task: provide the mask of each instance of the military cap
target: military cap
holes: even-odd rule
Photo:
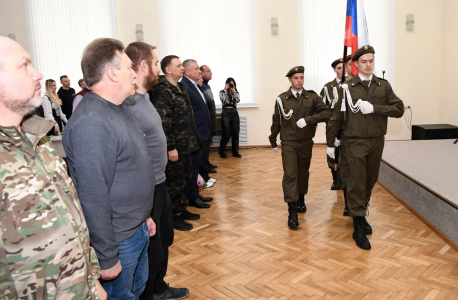
[[[286,73],[286,77],[290,77],[295,74],[298,73],[304,73],[304,67],[302,66],[296,66],[289,70],[287,74]]]
[[[356,61],[363,55],[370,53],[375,54],[375,51],[373,47],[369,45],[366,45],[360,48],[353,54],[352,61]]]
[[[343,59],[341,58],[337,59],[331,64],[331,66],[333,69],[336,68],[337,65],[341,63],[343,63]]]

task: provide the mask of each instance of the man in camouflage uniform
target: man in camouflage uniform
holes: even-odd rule
[[[106,294],[98,281],[100,274],[100,267],[94,250],[90,246],[88,230],[73,183],[67,174],[66,165],[46,136],[47,132],[54,126],[54,122],[34,116],[23,117],[40,105],[40,82],[42,75],[31,66],[30,55],[17,43],[4,37],[0,37],[0,201],[1,205],[0,226],[0,299],[106,299]]]
[[[353,55],[352,60],[358,69],[358,74],[339,88],[339,99],[334,108],[334,113],[326,129],[328,147],[327,152],[330,157],[334,158],[336,136],[345,120],[345,129],[342,134],[341,143],[342,159],[340,166],[342,173],[342,179],[345,184],[346,197],[350,214],[353,218],[354,227],[353,238],[357,246],[366,250],[370,249],[371,245],[366,235],[372,234],[372,229],[365,217],[367,205],[370,200],[373,187],[377,181],[384,144],[384,137],[387,131],[387,125],[388,117],[401,118],[404,112],[404,106],[402,100],[398,98],[387,81],[378,77],[373,74],[375,49],[367,45],[357,50]]]
[[[279,132],[282,146],[282,160],[284,173],[282,185],[284,196],[284,200],[288,205],[288,227],[295,228],[299,226],[298,217],[297,213],[306,213],[306,207],[304,197],[308,192],[309,170],[312,154],[313,140],[318,122],[326,122],[332,115],[331,110],[314,91],[308,91],[303,88],[304,82],[304,67],[298,66],[293,68],[286,74],[291,84],[291,88],[278,96],[275,104],[270,136],[269,140],[275,153],[278,153],[277,138]]]
[[[325,84],[321,91],[320,95],[322,98],[324,103],[328,105],[333,110],[336,100],[334,94],[334,88],[338,88],[338,87],[342,80],[343,60],[340,58],[332,62],[331,66],[336,74],[336,78],[329,82]],[[331,190],[340,190],[341,186],[340,173],[339,169],[335,170],[335,160],[327,156],[327,162],[332,174],[333,180],[332,187],[331,185]]]
[[[154,106],[162,119],[162,125],[167,141],[167,148],[169,161],[166,168],[166,184],[172,204],[173,222],[174,228],[178,230],[190,230],[193,228],[192,224],[185,222],[185,220],[196,220],[200,218],[200,214],[193,214],[186,209],[188,205],[187,198],[187,187],[191,181],[192,177],[192,168],[191,153],[200,150],[195,132],[196,128],[192,107],[185,86],[178,81],[183,75],[184,69],[178,56],[171,55],[163,58],[161,62],[161,68],[166,78],[160,78],[158,85],[150,92],[150,98]]]

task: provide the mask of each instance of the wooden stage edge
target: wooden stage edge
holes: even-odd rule
[[[458,251],[458,245],[441,231],[431,223],[419,213],[409,205],[405,202],[395,193],[381,182],[379,180],[378,183],[381,186],[405,207],[411,212],[426,225],[445,241],[445,242],[455,250]]]

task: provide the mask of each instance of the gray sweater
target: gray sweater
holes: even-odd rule
[[[126,99],[122,104],[129,108],[135,116],[140,124],[145,135],[148,146],[148,150],[155,170],[155,179],[156,185],[163,183],[166,179],[165,172],[168,160],[167,147],[167,140],[162,125],[162,121],[157,111],[151,102],[148,93],[144,95],[138,93]]]
[[[108,269],[114,266],[118,261],[118,243],[131,237],[149,216],[152,209],[155,183],[154,170],[148,151],[146,140],[140,125],[130,111],[125,105],[115,105],[92,92],[85,95],[66,126],[63,135],[63,143],[67,155],[69,171],[77,190],[89,231],[91,244],[96,252],[102,269]]]

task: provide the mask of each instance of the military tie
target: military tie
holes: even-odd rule
[[[364,85],[368,88],[370,86],[371,80],[363,80]]]

